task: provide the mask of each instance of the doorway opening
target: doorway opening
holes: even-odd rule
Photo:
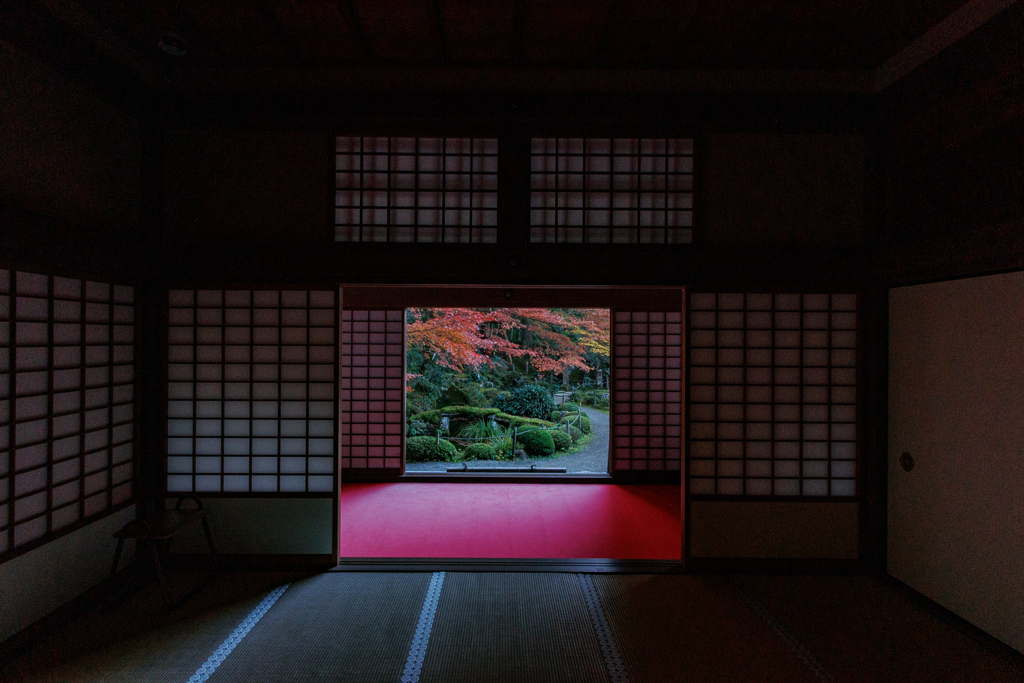
[[[582,561],[667,562],[677,568],[682,560],[684,491],[683,289],[662,287],[562,287],[540,286],[345,285],[341,288],[339,364],[339,560],[353,567],[372,560],[515,558],[542,562],[564,557]],[[583,452],[558,453],[555,440],[579,446],[586,416],[593,436],[599,415],[608,421],[606,436],[595,435],[582,446],[598,450],[598,467],[564,467],[566,474],[535,472]],[[555,448],[548,454],[531,455],[521,440],[546,439],[529,434],[544,433]],[[547,397],[542,411],[532,418],[523,406],[531,396]],[[434,460],[408,452],[429,447],[444,452]],[[577,327],[590,325],[605,333],[589,340]],[[497,472],[471,471],[480,466],[508,468]],[[537,466],[533,473],[513,470],[524,464]],[[559,352],[558,334],[572,342]],[[586,355],[589,349],[603,351],[604,359]],[[512,430],[513,448],[502,442]],[[570,364],[572,348],[581,362]],[[514,460],[520,449],[528,460]]]
[[[609,425],[611,361],[610,309],[604,308],[406,308],[405,312],[405,473],[479,474],[484,473],[605,474],[609,472]]]

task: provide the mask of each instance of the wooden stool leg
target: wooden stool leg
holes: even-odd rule
[[[118,568],[120,559],[123,551],[124,541],[124,535],[122,534],[118,539],[118,541],[110,576],[113,578]]]
[[[207,518],[203,517],[201,520],[213,563],[217,564],[217,557],[212,537]]]
[[[146,543],[150,551],[159,581],[161,588],[161,592],[164,600],[167,605],[172,605],[173,601],[170,596],[169,589],[163,572],[156,541],[152,539],[146,539]]]

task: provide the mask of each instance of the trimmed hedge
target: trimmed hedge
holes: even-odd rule
[[[437,442],[436,437],[428,436],[406,438],[406,462],[437,461],[456,461],[460,458],[458,451],[453,443],[443,440]]]
[[[498,414],[500,412],[495,408],[484,408],[462,405],[454,405],[430,410],[414,415],[412,419],[429,423],[438,426],[442,413],[447,414],[455,413],[480,417]]]
[[[450,406],[442,408],[423,412],[411,417],[415,421],[427,422],[437,428],[442,414],[454,414],[481,417],[492,417],[499,422],[503,422],[512,427],[539,426],[544,427],[553,427],[554,423],[546,420],[517,416],[501,412],[494,408],[478,408],[467,406]]]
[[[592,426],[590,420],[588,416],[584,414],[581,418],[580,427],[583,434],[590,434],[592,430]]]
[[[478,443],[468,446],[463,452],[463,460],[492,460],[497,459],[497,453],[494,448],[488,444],[482,443]]]
[[[559,419],[559,424],[564,424],[571,421],[574,428],[578,427],[585,434],[591,433],[592,427],[589,417],[585,414],[581,414],[578,422],[572,422],[578,418],[576,413],[571,413]]]
[[[556,452],[559,451],[563,451],[572,447],[572,440],[569,434],[561,430],[549,432],[553,440]]]
[[[578,442],[583,436],[582,432],[575,426],[570,426],[570,433],[571,439],[573,443]]]
[[[553,454],[555,450],[555,444],[551,435],[547,430],[537,429],[518,435],[517,442],[519,446],[529,455],[534,456],[549,456]]]
[[[492,406],[511,414],[542,419],[548,417],[555,408],[554,402],[546,389],[532,384],[524,384],[513,389],[509,392],[500,394],[492,401]]]

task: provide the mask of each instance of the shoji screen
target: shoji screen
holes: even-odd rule
[[[496,243],[497,239],[497,202],[498,139],[472,138],[403,138],[342,136],[336,138],[336,181],[335,240],[346,242]]]
[[[404,428],[404,309],[398,310],[345,310],[342,315],[341,427],[341,467],[347,469],[401,469]]]
[[[612,432],[612,465],[614,470],[680,470],[682,449],[682,315],[680,311],[658,312],[632,312],[614,311],[613,374],[614,425]]]
[[[693,139],[621,139],[535,138],[532,142],[531,167],[531,242],[581,243],[652,243],[687,244],[692,242],[693,208]]]
[[[12,551],[82,521],[99,516],[133,499],[134,453],[134,392],[133,363],[134,325],[133,288],[25,272],[0,271],[0,554]]]
[[[857,296],[848,294],[692,294],[690,301],[690,493],[713,495],[814,496],[851,496],[856,494]]]
[[[220,290],[177,290],[169,292],[167,487],[168,492],[330,492],[334,490],[335,424],[336,295],[334,291]]]

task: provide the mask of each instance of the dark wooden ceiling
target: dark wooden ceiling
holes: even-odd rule
[[[965,0],[683,0],[193,0],[77,0],[94,21],[140,55],[153,60],[173,60],[196,67],[252,67],[479,66],[513,68],[645,68],[690,69],[870,70],[875,69],[964,4]],[[156,47],[161,33],[174,30],[188,42],[187,55],[175,59],[164,54]]]

